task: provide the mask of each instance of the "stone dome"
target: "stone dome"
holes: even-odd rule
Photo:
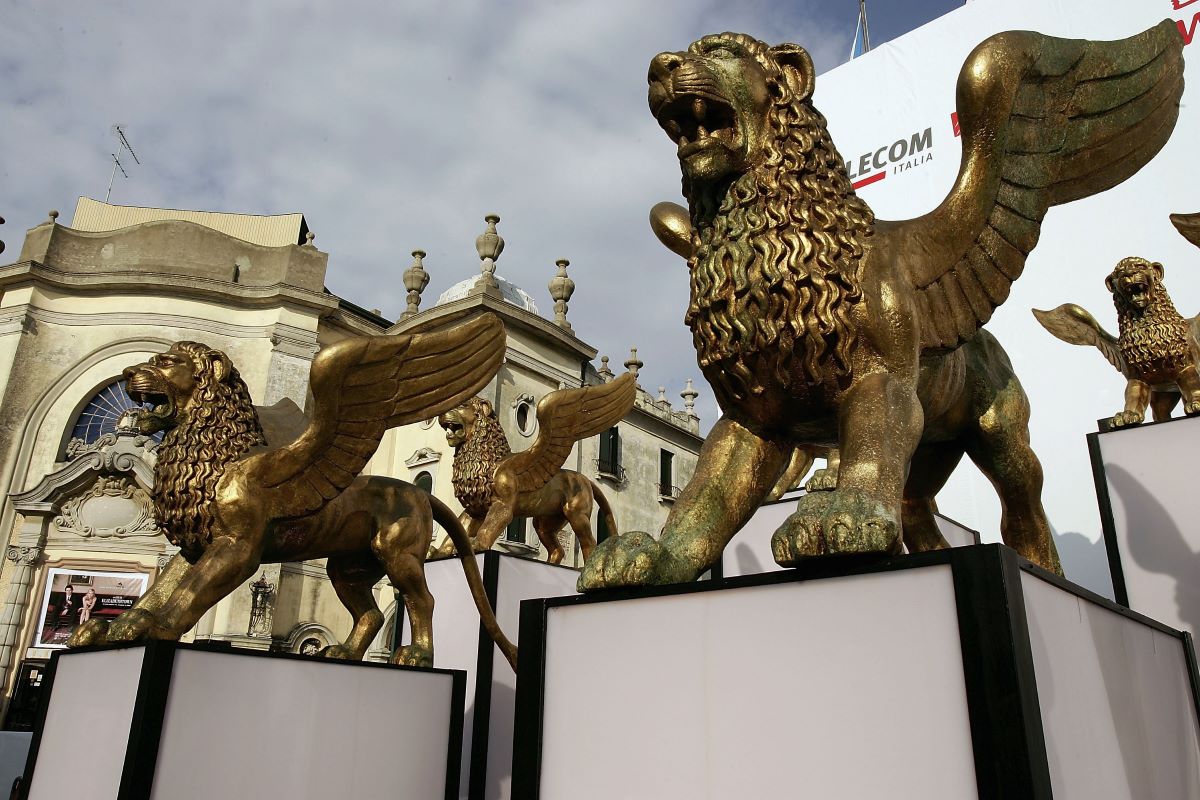
[[[535,314],[539,314],[534,299],[520,287],[498,274],[494,274],[502,297],[507,302]],[[460,299],[465,298],[477,282],[480,276],[476,275],[452,285],[438,296],[435,306]]]

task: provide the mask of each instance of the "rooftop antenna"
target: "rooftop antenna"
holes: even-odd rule
[[[119,145],[117,153],[111,153],[114,165],[110,175],[110,179],[105,199],[105,203],[109,202],[116,172],[120,170],[123,176],[128,180],[129,176],[118,155],[123,151],[127,151],[136,163],[140,166],[140,161],[129,143],[124,132],[122,123],[116,123],[109,129],[116,135]]]

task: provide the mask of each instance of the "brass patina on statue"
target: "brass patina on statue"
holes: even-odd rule
[[[1113,296],[1118,318],[1118,336],[1114,337],[1100,326],[1091,314],[1076,304],[1064,304],[1051,311],[1032,310],[1045,329],[1070,344],[1095,346],[1127,380],[1124,409],[1112,417],[1111,425],[1118,428],[1144,422],[1146,409],[1150,407],[1155,421],[1167,420],[1182,397],[1186,416],[1200,415],[1200,345],[1193,334],[1200,319],[1183,318],[1175,308],[1162,282],[1163,264],[1136,257],[1129,257],[1120,261],[1104,282]]]
[[[412,644],[394,651],[393,662],[431,667],[433,599],[424,580],[424,562],[435,520],[466,546],[466,534],[453,512],[421,489],[396,479],[359,475],[387,429],[430,418],[457,405],[487,384],[501,366],[507,341],[502,323],[491,314],[437,332],[352,338],[322,349],[313,360],[309,377],[314,406],[312,418],[297,438],[279,447],[268,441],[246,386],[227,355],[196,342],[182,342],[125,372],[130,397],[154,406],[137,414],[139,429],[146,434],[166,429],[157,457],[153,497],[156,519],[169,540],[180,549],[147,594],[110,624],[95,618],[76,630],[69,646],[154,639],[178,640],[210,608],[254,574],[261,563],[327,558],[327,572],[339,597],[355,619],[348,640],[325,649],[323,655],[360,660],[384,622],[371,590],[385,573],[402,596],[410,617]],[[516,650],[497,627],[473,557],[461,560],[484,623],[515,669]]]
[[[648,103],[677,148],[689,210],[662,203],[652,212],[652,226],[669,247],[689,260],[691,299],[686,315],[702,369],[724,411],[701,450],[695,475],[673,508],[659,541],[644,533],[630,533],[600,544],[580,576],[581,589],[691,581],[714,562],[777,481],[797,444],[838,446],[840,458],[836,490],[806,495],[772,540],[776,560],[785,566],[821,554],[922,550],[946,546],[933,519],[933,499],[965,452],[991,480],[1003,503],[1002,537],[1022,555],[1051,570],[1061,569],[1041,503],[1042,468],[1028,444],[1029,403],[997,341],[981,329],[1020,274],[1048,207],[1106,190],[1133,174],[1161,148],[1175,125],[1182,88],[1182,42],[1169,20],[1139,36],[1110,44],[1058,39],[1029,32],[1008,32],[989,38],[970,54],[959,77],[956,99],[964,152],[958,179],[942,205],[923,217],[903,222],[880,221],[855,193],[823,118],[811,104],[815,70],[806,51],[790,43],[773,48],[742,34],[705,36],[684,52],[661,53],[650,63]]]
[[[550,564],[560,563],[565,554],[555,535],[568,523],[578,540],[586,560],[596,545],[590,525],[594,498],[610,532],[616,533],[616,523],[610,505],[597,485],[581,473],[561,468],[576,442],[611,428],[632,409],[636,396],[636,379],[628,373],[606,383],[574,389],[563,389],[547,394],[537,405],[538,436],[529,449],[513,455],[490,402],[477,397],[439,417],[449,445],[455,449],[452,478],[456,496],[464,508],[461,520],[467,526],[475,551],[489,550],[514,517],[531,517],[536,533],[548,552]],[[441,554],[449,554],[451,544],[462,552],[457,542],[449,542]]]

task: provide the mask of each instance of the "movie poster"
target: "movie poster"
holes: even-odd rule
[[[122,573],[64,568],[51,568],[48,572],[45,590],[41,605],[38,628],[33,648],[63,648],[71,634],[78,626],[92,618],[111,620],[132,606],[146,590],[148,575],[141,573]]]

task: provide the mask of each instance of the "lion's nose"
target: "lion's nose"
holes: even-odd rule
[[[669,78],[671,73],[683,63],[683,54],[676,52],[663,52],[654,57],[651,62],[648,74],[648,82],[652,83],[665,81]]]

